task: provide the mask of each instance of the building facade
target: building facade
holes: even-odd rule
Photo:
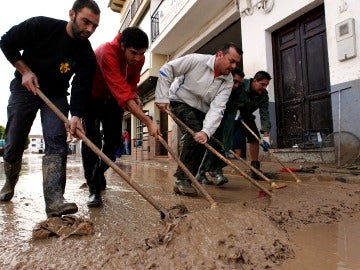
[[[45,145],[45,143],[42,135],[29,135],[29,138],[30,142],[27,151],[30,153],[38,153],[40,154],[44,153]]]
[[[151,42],[139,87],[145,102],[144,110],[159,124],[163,135],[174,150],[178,149],[179,133],[177,127],[172,120],[158,111],[154,103],[154,91],[159,69],[166,61],[194,52],[213,54],[226,42],[231,41],[242,47],[244,53],[241,65],[247,77],[252,77],[258,70],[267,70],[273,77],[269,86],[272,145],[278,148],[288,148],[304,141],[304,135],[318,132],[323,138],[335,132],[346,132],[360,138],[360,126],[356,123],[360,110],[357,105],[360,100],[360,66],[359,49],[360,19],[356,16],[360,11],[357,0],[303,0],[291,1],[291,6],[287,0],[167,0],[136,0],[110,1],[110,5],[118,2],[122,5],[120,11],[121,29],[136,24],[148,33]],[[131,127],[133,143],[141,141],[141,153],[148,158],[167,154],[158,142],[146,137],[146,131],[129,115],[128,123]],[[133,150],[133,156],[138,152]]]

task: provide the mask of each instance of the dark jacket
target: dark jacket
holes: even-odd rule
[[[76,40],[70,37],[66,31],[66,21],[41,16],[31,18],[19,24],[14,26],[6,33],[1,37],[0,46],[4,54],[10,63],[13,64],[19,60],[23,60],[26,64],[38,78],[40,88],[45,95],[50,96],[64,96],[68,95],[69,83],[72,77],[72,84],[70,106],[70,111],[72,115],[82,117],[84,113],[84,105],[86,100],[90,95],[92,80],[95,70],[95,56],[90,43],[88,40]],[[15,71],[15,77],[22,82],[22,75],[17,71]]]
[[[223,140],[225,145],[225,149],[229,150],[232,148],[233,134],[234,125],[236,113],[237,110],[240,110],[240,114],[243,119],[254,118],[253,114],[258,108],[260,113],[261,126],[261,130],[268,132],[270,132],[271,126],[270,118],[269,113],[269,98],[268,93],[266,90],[260,95],[251,90],[251,85],[252,79],[245,79],[241,85],[237,88],[232,91],[231,95],[227,104],[222,123],[223,131]]]

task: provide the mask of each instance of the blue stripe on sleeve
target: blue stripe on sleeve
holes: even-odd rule
[[[159,72],[161,76],[162,75],[164,77],[168,77],[166,73],[164,71],[160,70]]]

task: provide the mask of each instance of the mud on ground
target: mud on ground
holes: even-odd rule
[[[231,182],[222,188],[205,187],[218,203],[218,207],[212,208],[204,198],[183,198],[170,193],[171,184],[158,185],[173,174],[173,168],[159,165],[154,175],[154,165],[135,166],[119,165],[136,179],[160,202],[168,208],[177,204],[184,204],[190,212],[170,222],[161,221],[159,213],[124,184],[119,184],[118,180],[109,180],[109,188],[104,195],[105,206],[101,209],[89,210],[83,205],[86,198],[85,190],[80,211],[77,216],[86,217],[94,224],[94,234],[87,236],[72,236],[63,240],[54,237],[44,240],[30,241],[15,251],[16,246],[1,246],[0,263],[10,269],[187,269],[274,269],[296,255],[291,235],[294,231],[313,223],[335,223],[360,211],[360,186],[356,184],[312,180],[299,183],[286,181],[287,187],[273,191],[273,198],[261,197],[255,187],[233,175],[228,175]],[[115,179],[113,173],[106,176]],[[156,179],[153,184],[148,178]],[[75,185],[80,186],[78,180]]]

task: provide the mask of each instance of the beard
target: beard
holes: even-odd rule
[[[90,33],[88,33],[88,31],[81,30],[78,23],[77,22],[77,16],[76,14],[72,22],[71,27],[72,32],[74,39],[79,40],[86,40],[90,37]]]

